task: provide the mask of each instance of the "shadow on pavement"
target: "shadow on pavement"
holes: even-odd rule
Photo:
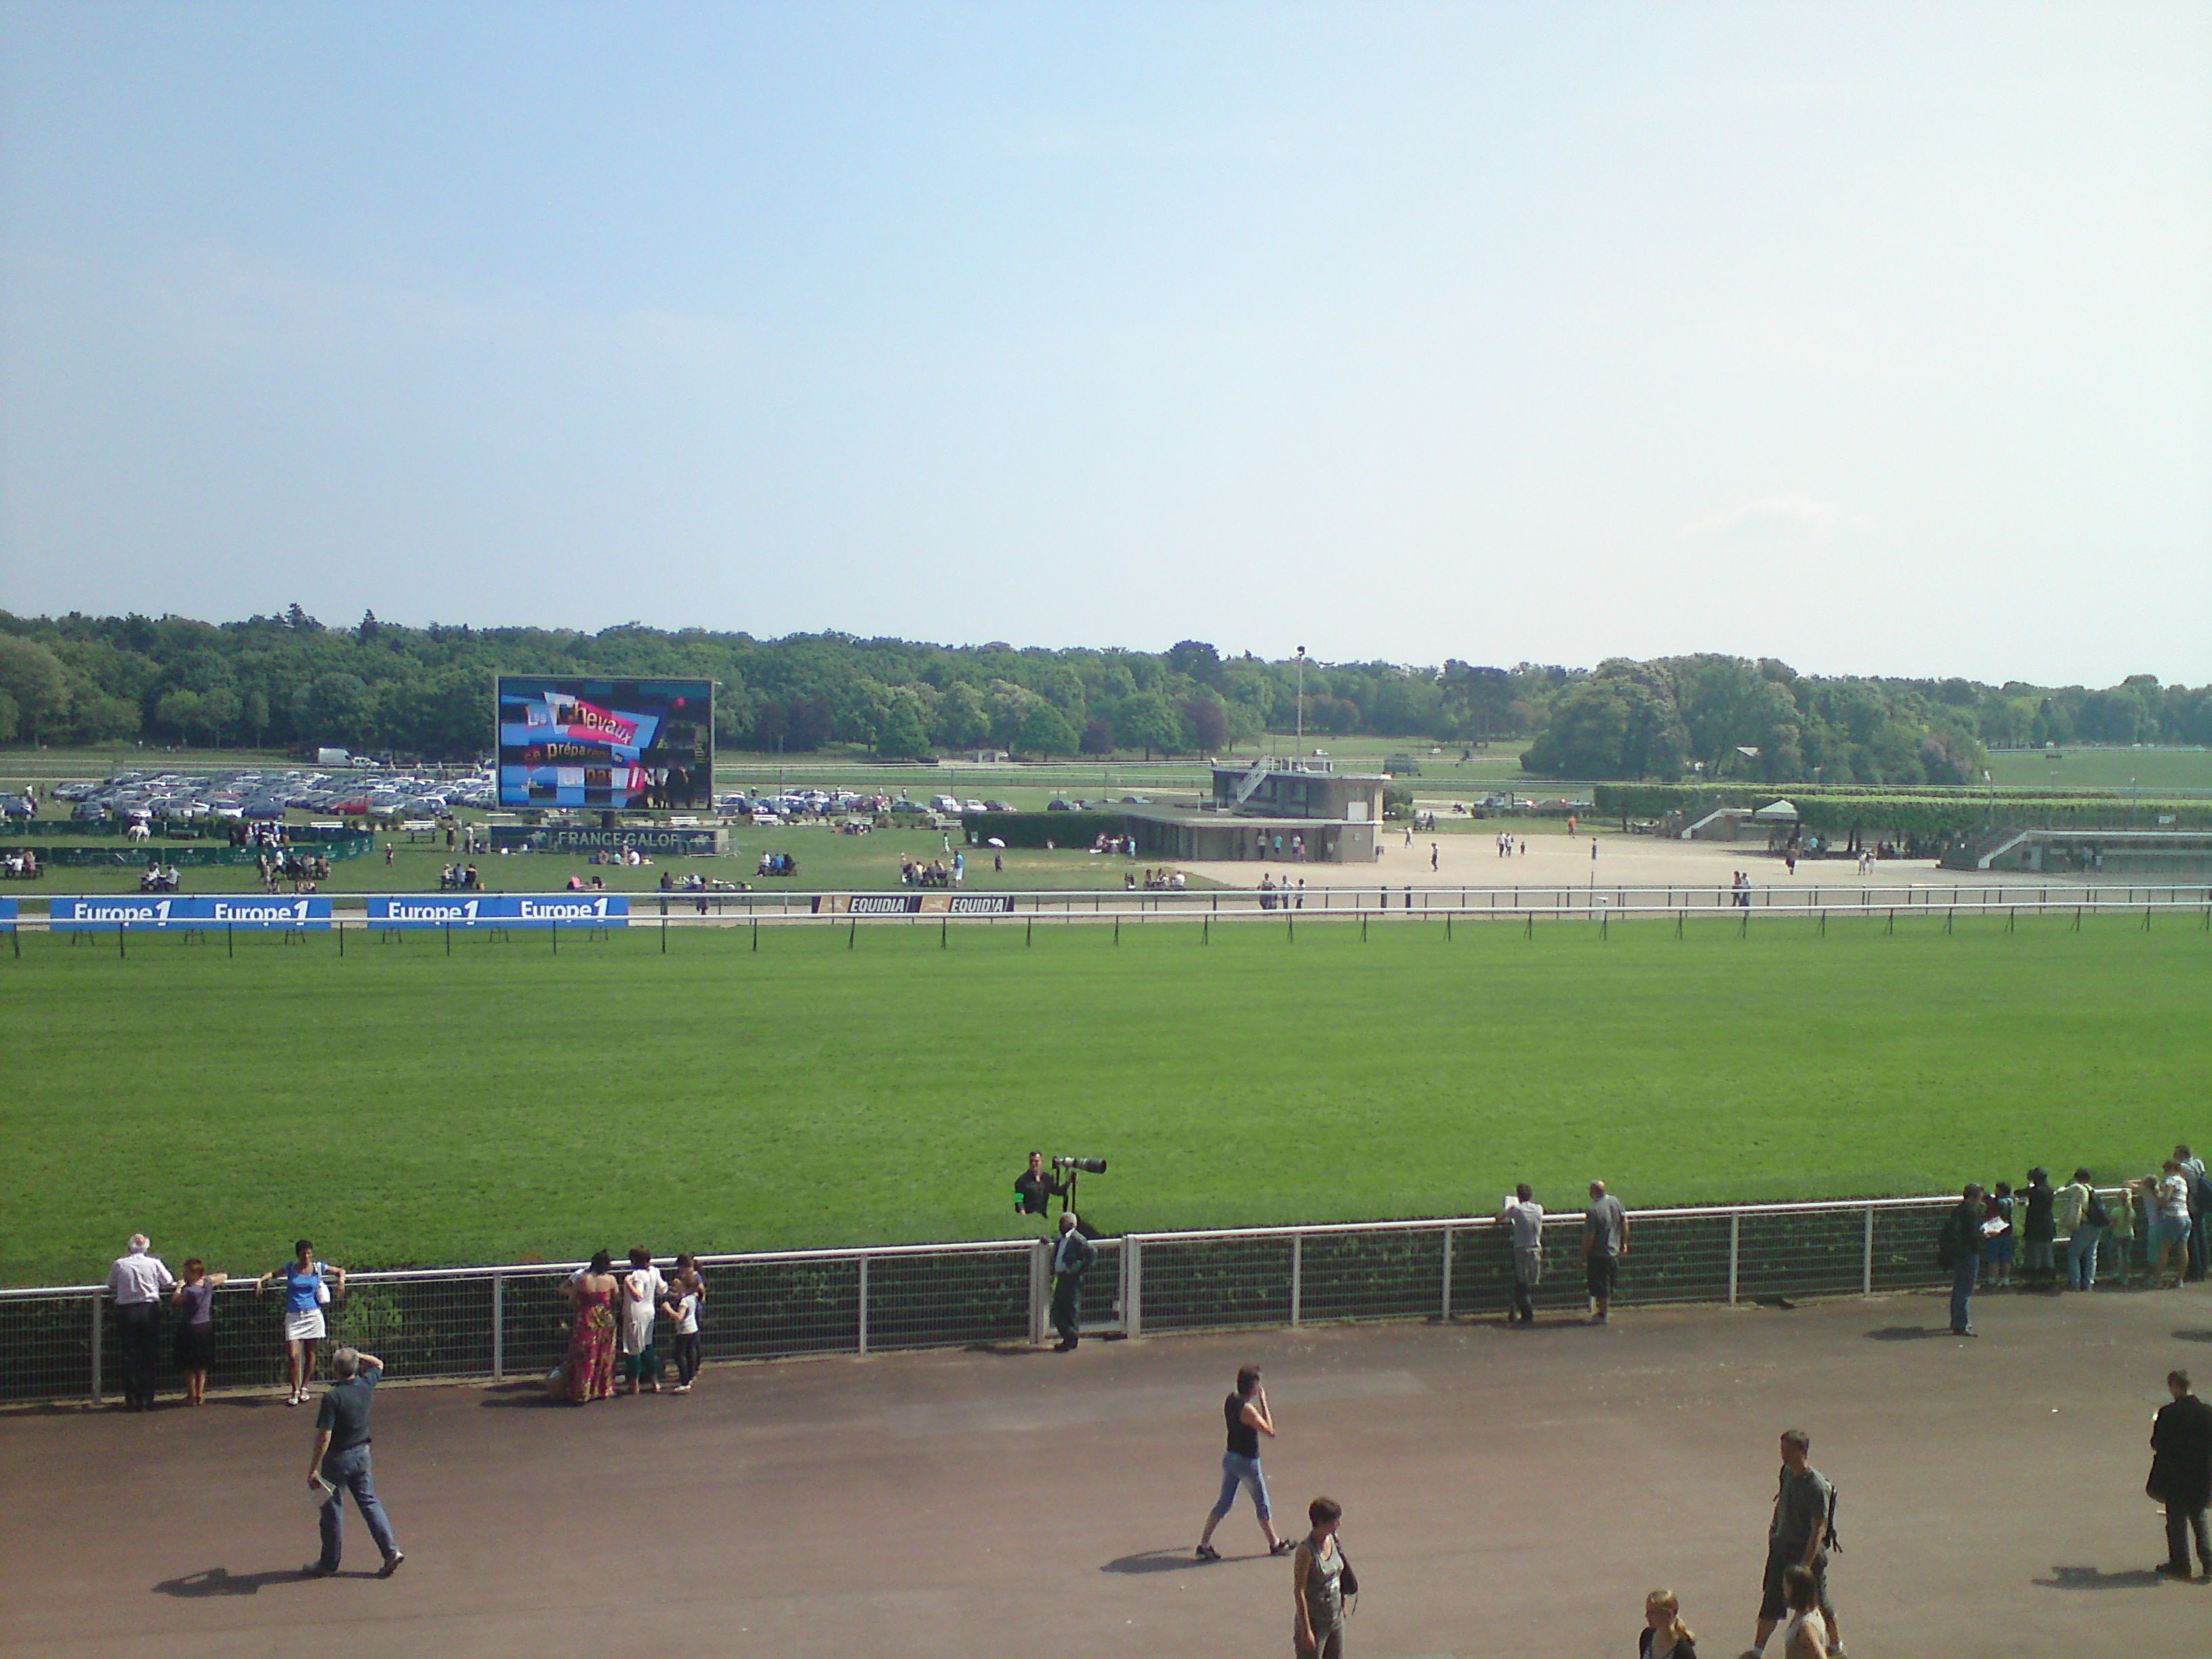
[[[264,1585],[303,1582],[316,1577],[301,1569],[286,1569],[234,1576],[225,1568],[218,1566],[160,1583],[153,1588],[158,1592],[184,1600],[229,1595],[253,1595]]]
[[[478,1405],[483,1407],[567,1407],[568,1403],[565,1398],[553,1395],[544,1380],[520,1382],[493,1386],[483,1390]]]
[[[1946,1337],[1952,1334],[1946,1327],[1895,1326],[1869,1330],[1863,1334],[1869,1340],[1886,1341],[1902,1341]]]
[[[2180,1340],[2203,1342],[2212,1342],[2212,1329],[2178,1329],[2172,1333],[2173,1339]]]
[[[1147,1551],[1121,1557],[1104,1564],[1100,1570],[1104,1572],[1130,1575],[1143,1575],[1177,1571],[1213,1565],[1200,1559],[1187,1548],[1174,1548]]]
[[[2134,1589],[2158,1586],[2162,1581],[2160,1576],[2152,1570],[2133,1570],[2107,1574],[2092,1566],[2054,1566],[2051,1577],[2031,1580],[2037,1586],[2065,1589]]]

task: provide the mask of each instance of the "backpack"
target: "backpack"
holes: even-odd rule
[[[2083,1224],[2101,1230],[2110,1224],[2110,1217],[2100,1196],[2093,1188],[2083,1213]]]

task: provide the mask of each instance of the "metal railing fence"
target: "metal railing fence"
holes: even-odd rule
[[[2069,884],[1990,882],[1877,886],[1811,884],[1738,890],[1718,886],[1563,885],[1542,887],[1398,886],[1312,887],[1301,892],[1210,890],[1176,892],[1120,889],[1037,890],[1003,895],[1008,908],[985,912],[852,912],[853,893],[766,890],[740,893],[629,893],[629,930],[784,925],[857,929],[890,927],[960,928],[1154,921],[1297,923],[1319,921],[1539,922],[1728,919],[1747,929],[1751,919],[1875,920],[1893,929],[1898,920],[2001,917],[2009,927],[2020,916],[2125,916],[2148,923],[2156,915],[2185,918],[2212,932],[2212,884],[2152,885],[2117,882]],[[359,895],[333,894],[331,931],[383,933],[366,919]],[[50,927],[31,907],[95,896],[25,893],[23,914],[4,927],[33,934]],[[497,920],[469,927],[422,929],[428,933],[503,932]],[[216,924],[185,922],[160,930],[195,936],[219,931]],[[945,894],[909,892],[881,896],[941,901]],[[79,940],[104,935],[80,927]]]
[[[1503,1312],[1510,1302],[1510,1236],[1495,1217],[1131,1235],[1099,1241],[1100,1260],[1084,1284],[1079,1316],[1086,1334],[1126,1335],[1382,1320],[1457,1318]],[[1048,1334],[1049,1246],[1041,1239],[708,1256],[699,1261],[708,1290],[701,1335],[706,1359],[734,1361],[1040,1341]],[[1933,1287],[1948,1281],[1935,1261],[1935,1237],[1954,1196],[1634,1210],[1616,1300],[1623,1307],[1856,1294]],[[330,1340],[375,1351],[408,1378],[487,1382],[547,1377],[567,1352],[567,1281],[581,1263],[359,1272],[326,1310]],[[0,1401],[18,1404],[104,1399],[122,1393],[123,1363],[112,1304],[101,1285],[0,1290]],[[211,1389],[275,1390],[285,1381],[280,1292],[257,1296],[249,1280],[217,1291]],[[1579,1309],[1584,1302],[1578,1210],[1547,1218],[1539,1309]],[[173,1316],[165,1310],[158,1374],[173,1387]],[[2106,1243],[2107,1273],[2142,1261],[2139,1248]]]

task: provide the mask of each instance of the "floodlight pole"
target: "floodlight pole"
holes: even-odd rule
[[[1296,649],[1297,693],[1296,726],[1297,753],[1300,758],[1304,758],[1304,748],[1303,731],[1303,672],[1307,655],[1306,647],[1300,644]]]

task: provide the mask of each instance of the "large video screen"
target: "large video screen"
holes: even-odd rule
[[[500,676],[497,681],[499,797],[501,806],[692,811],[710,808],[713,782],[712,682]]]

